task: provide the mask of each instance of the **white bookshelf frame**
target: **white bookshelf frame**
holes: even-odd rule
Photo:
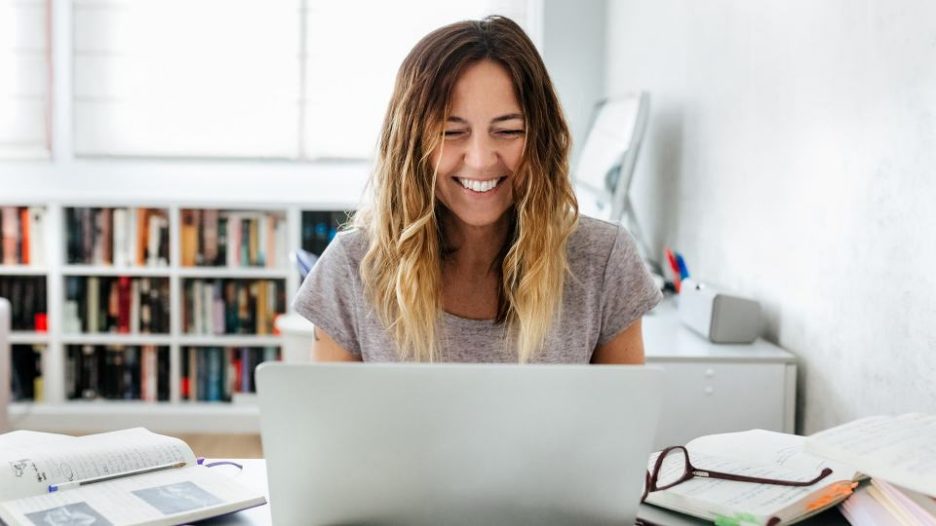
[[[47,281],[48,333],[13,332],[11,344],[45,344],[42,358],[43,400],[39,402],[15,402],[9,409],[13,428],[61,432],[94,432],[141,425],[160,432],[259,433],[259,413],[255,404],[230,402],[205,402],[183,401],[180,396],[181,354],[182,347],[233,346],[283,346],[283,337],[271,335],[194,335],[182,333],[181,306],[182,280],[238,278],[249,279],[281,279],[285,281],[287,311],[299,287],[299,273],[286,255],[301,246],[302,211],[326,211],[351,209],[344,201],[330,206],[310,206],[300,203],[227,202],[186,200],[171,202],[139,199],[133,200],[2,201],[0,206],[37,206],[46,208],[45,241],[46,265],[38,267],[0,265],[0,276],[45,276]],[[67,264],[65,256],[66,235],[64,209],[73,207],[146,208],[166,209],[169,217],[170,263],[163,267],[121,267]],[[168,278],[170,286],[170,332],[166,334],[137,334],[97,333],[67,334],[62,331],[65,299],[65,278],[69,276],[123,276]],[[284,260],[282,268],[182,267],[180,241],[181,213],[182,209],[216,209],[220,210],[281,213],[286,220],[287,246],[280,248]],[[170,401],[161,402],[98,400],[65,400],[65,347],[73,345],[139,345],[150,344],[168,347],[170,354]]]

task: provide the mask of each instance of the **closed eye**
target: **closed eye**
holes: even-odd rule
[[[468,132],[464,131],[466,130],[445,130],[443,135],[447,138],[452,138],[461,136]]]
[[[497,135],[509,137],[514,137],[523,135],[526,131],[522,129],[513,129],[511,130],[499,130],[495,132]]]

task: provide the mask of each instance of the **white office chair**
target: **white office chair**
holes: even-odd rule
[[[645,240],[629,195],[631,181],[649,116],[649,94],[644,91],[622,97],[604,100],[597,105],[593,121],[579,158],[573,177],[581,213],[614,222],[624,222],[636,240],[645,259],[651,254]]]
[[[9,301],[4,298],[0,298],[0,434],[10,430],[8,411],[10,400],[11,389],[10,382],[11,373],[10,369],[11,365],[11,356],[9,338],[11,327],[11,307]]]

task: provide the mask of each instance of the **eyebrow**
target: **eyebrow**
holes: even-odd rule
[[[512,114],[507,114],[496,117],[490,122],[497,123],[510,120],[518,119],[523,120],[523,115],[519,113],[510,113]],[[447,119],[448,122],[452,122],[462,124],[467,124],[466,120],[460,117],[456,116],[449,116]]]

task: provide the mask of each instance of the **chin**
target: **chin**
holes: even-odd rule
[[[496,209],[482,211],[476,210],[466,210],[457,208],[445,207],[450,215],[459,222],[472,227],[485,227],[495,225],[504,219],[506,214],[511,208],[510,204]]]

